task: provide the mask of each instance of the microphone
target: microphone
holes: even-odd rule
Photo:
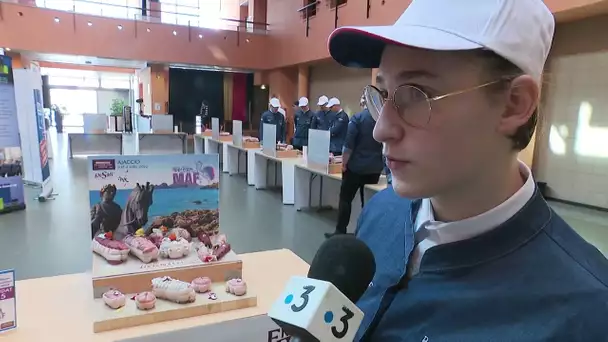
[[[355,304],[363,294],[372,280],[376,270],[375,260],[372,252],[363,242],[350,235],[338,235],[326,240],[318,250],[313,260],[307,277],[294,276],[288,282],[281,295],[275,302],[269,311],[268,316],[282,328],[284,332],[291,336],[291,342],[317,342],[352,341],[363,319],[363,313]]]

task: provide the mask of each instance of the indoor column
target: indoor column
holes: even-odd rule
[[[298,68],[298,98],[301,97],[308,97],[309,95],[309,81],[310,69],[308,65],[300,65]]]

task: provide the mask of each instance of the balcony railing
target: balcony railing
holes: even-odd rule
[[[179,4],[179,0],[177,4],[158,2],[156,8],[144,8],[134,5],[142,0],[112,0],[108,1],[74,0],[38,0],[26,2],[17,0],[0,0],[0,3],[12,3],[32,7],[36,7],[88,15],[113,18],[134,20],[149,23],[164,24],[243,32],[258,34],[267,34],[269,24],[257,22],[227,18],[221,18],[219,6],[208,6],[214,0],[199,0],[197,6]]]

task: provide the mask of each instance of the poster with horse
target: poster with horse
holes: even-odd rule
[[[219,190],[218,155],[151,155],[149,156],[119,156],[89,157],[88,167],[91,231],[91,238],[110,231],[118,240],[142,230],[148,235],[153,229],[163,226],[184,228],[194,233],[199,230],[212,231],[219,231]]]

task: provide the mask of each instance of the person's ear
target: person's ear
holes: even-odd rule
[[[520,127],[527,123],[537,108],[539,99],[540,91],[539,86],[535,79],[528,75],[522,75],[512,80],[505,96],[505,109],[501,117],[498,127],[498,131],[506,136],[512,136],[517,130]]]

